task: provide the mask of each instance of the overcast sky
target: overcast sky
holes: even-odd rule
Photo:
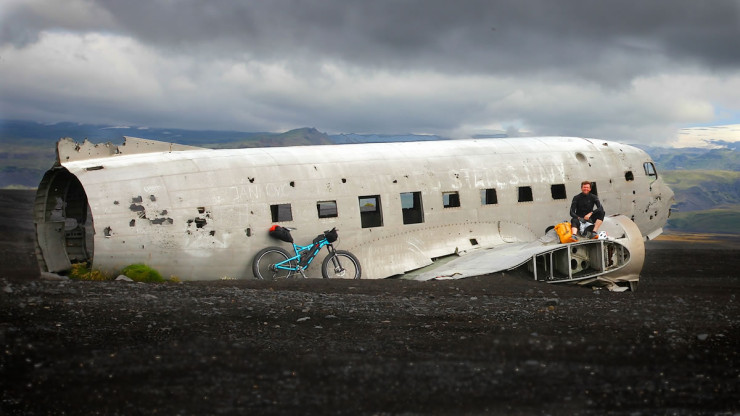
[[[693,134],[739,132],[738,128],[700,130],[692,127],[740,124],[740,0],[579,0],[292,0],[0,0],[0,118],[49,122],[66,121],[137,126],[255,131],[279,131],[308,126],[330,133],[427,133],[459,138],[499,131],[594,137],[632,143],[669,144]]]

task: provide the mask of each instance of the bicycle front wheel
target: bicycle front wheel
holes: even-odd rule
[[[285,249],[278,247],[268,247],[259,251],[255,256],[252,263],[252,270],[255,278],[268,280],[272,280],[282,278],[289,278],[293,274],[293,270],[287,270],[274,268],[276,264],[287,260],[292,257]],[[294,268],[295,262],[291,261],[283,264],[283,266]]]
[[[333,255],[329,255],[323,260],[322,267],[322,274],[324,278],[334,278],[357,279],[361,279],[361,267],[359,261],[354,254],[343,250],[336,250]]]

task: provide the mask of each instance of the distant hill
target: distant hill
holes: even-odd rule
[[[740,234],[740,172],[720,170],[673,170],[659,173],[675,193],[675,202],[666,229],[683,232],[695,232],[729,234]]]
[[[313,128],[301,128],[282,133],[255,133],[245,140],[231,141],[213,144],[206,146],[212,148],[240,148],[263,147],[288,146],[325,145],[334,144],[330,136]]]
[[[109,142],[117,144],[123,143],[123,136],[129,136],[197,146],[227,142],[244,141],[262,133],[208,130],[201,131],[191,130],[141,127],[96,125],[66,122],[47,124],[27,121],[9,120],[0,120],[0,140],[4,143],[39,145],[43,143],[54,145],[60,138],[69,137],[79,142],[88,139],[92,142],[97,143]]]
[[[420,141],[443,140],[447,140],[447,138],[434,135],[420,135],[410,134],[392,135],[370,134],[352,134],[346,134],[332,135],[331,138],[334,143],[339,144],[364,143],[378,143],[399,142]]]
[[[659,168],[665,170],[717,170],[740,171],[740,153],[737,152],[737,148],[740,143],[726,143],[724,148],[711,149],[707,148],[671,148],[655,147],[639,145],[634,146],[644,149],[653,159]]]
[[[727,205],[723,208],[719,208],[699,211],[680,212],[672,212],[665,229],[674,231],[703,233],[726,234],[740,235],[740,205]]]
[[[660,174],[676,195],[676,203],[673,209],[679,212],[696,211],[713,209],[725,206],[740,205],[740,171],[712,170],[680,170],[678,171],[664,171]]]
[[[383,142],[394,142],[436,140],[445,140],[442,136],[407,134],[337,134],[331,135],[321,132],[315,128],[299,128],[282,133],[205,130],[192,130],[140,127],[97,125],[64,122],[52,124],[13,120],[0,120],[0,141],[3,145],[36,147],[46,145],[53,147],[60,138],[69,137],[79,142],[87,139],[94,143],[110,142],[116,144],[122,144],[124,136],[129,136],[175,143],[213,148],[235,148],[312,145]]]

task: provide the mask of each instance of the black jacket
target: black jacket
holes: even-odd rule
[[[587,194],[580,193],[573,198],[570,210],[570,214],[572,218],[582,218],[590,212],[600,211],[604,212],[603,208],[597,196],[591,193]],[[597,209],[593,209],[595,205]]]

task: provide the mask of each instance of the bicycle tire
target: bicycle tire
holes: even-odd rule
[[[336,250],[333,255],[330,255],[325,258],[322,263],[322,272],[323,278],[336,278],[357,279],[361,279],[361,268],[360,263],[356,256],[350,252],[342,250]]]
[[[259,251],[255,256],[252,262],[252,270],[255,278],[265,280],[272,280],[284,278],[290,278],[295,271],[289,270],[276,270],[271,267],[275,264],[284,261],[292,257],[287,250],[280,247],[268,247]],[[288,264],[292,267],[295,267],[295,261],[292,261]]]

